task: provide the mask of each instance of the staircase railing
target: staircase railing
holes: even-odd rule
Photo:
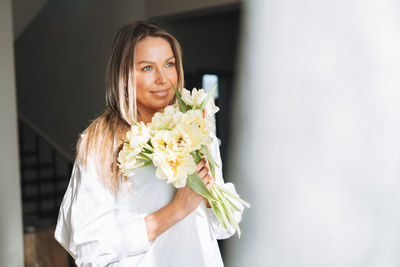
[[[72,172],[73,162],[70,156],[58,148],[46,135],[42,133],[31,123],[22,116],[19,116],[19,135],[21,186],[24,226],[25,233],[39,232],[46,228],[55,226],[60,206]],[[69,266],[75,266],[73,260],[69,255]]]

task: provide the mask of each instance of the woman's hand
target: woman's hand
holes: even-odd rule
[[[208,160],[204,157],[203,158],[198,164],[197,163],[196,170],[199,176],[202,180],[208,190],[210,190],[214,184],[215,181],[211,174]],[[208,200],[204,198],[205,203],[208,208],[212,208],[211,207]]]
[[[214,179],[211,174],[209,164],[205,157],[203,157],[196,166],[196,171],[208,190],[210,190],[212,187],[214,183]]]
[[[209,209],[212,206],[210,206],[207,199],[196,193],[186,185],[186,186],[178,189],[175,198],[167,205],[155,212],[145,217],[145,219],[149,240],[153,240],[162,233],[174,224],[188,215],[200,205],[201,201],[205,200],[206,205]],[[200,178],[201,178],[207,189],[209,189],[214,185],[214,180],[211,175],[208,162],[205,157],[199,161],[196,166],[196,171]]]
[[[175,197],[174,201],[177,202],[185,216],[191,212],[198,207],[202,200],[205,200],[206,206],[210,208],[211,207],[208,202],[209,201],[196,193],[186,185],[185,187],[179,188]],[[199,176],[202,180],[208,190],[213,186],[214,180],[211,175],[208,162],[204,156],[196,165],[196,171]]]

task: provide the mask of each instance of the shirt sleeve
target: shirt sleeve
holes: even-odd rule
[[[83,168],[79,161],[75,161],[70,181],[61,204],[54,237],[70,254],[75,260],[76,266],[123,266],[124,258],[141,254],[146,252],[150,246],[144,217],[148,214],[141,214],[132,212],[121,208],[117,208],[116,204],[115,195],[105,188],[103,184],[98,178],[94,171],[94,165],[90,159],[88,162],[88,168]]]
[[[212,133],[213,141],[210,146],[211,153],[214,159],[219,167],[215,166],[215,183],[216,183],[232,193],[236,194],[235,186],[231,183],[224,183],[222,171],[222,162],[220,154],[219,143],[219,139]],[[210,218],[211,222],[211,227],[212,227],[217,239],[225,239],[230,237],[235,234],[235,229],[231,226],[225,229],[218,219],[215,213],[212,208],[207,208],[207,212]],[[241,203],[230,197],[229,198],[241,211],[234,211],[234,216],[238,224],[241,220],[244,207]]]

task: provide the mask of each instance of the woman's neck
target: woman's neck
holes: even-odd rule
[[[146,124],[152,121],[152,118],[156,112],[160,112],[163,110],[158,110],[150,109],[142,107],[138,108],[138,119],[139,121],[143,121]]]

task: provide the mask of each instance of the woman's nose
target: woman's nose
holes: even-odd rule
[[[167,79],[166,75],[162,69],[158,69],[156,73],[156,83],[159,84],[165,84],[167,80]]]

